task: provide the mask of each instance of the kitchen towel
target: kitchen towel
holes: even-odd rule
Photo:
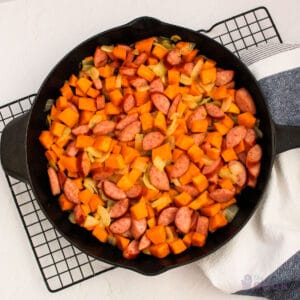
[[[216,252],[201,260],[197,264],[211,281],[213,285],[227,293],[234,293],[265,296],[274,299],[300,299],[300,257],[299,253],[300,245],[300,203],[299,199],[300,191],[300,147],[280,154],[276,156],[269,183],[258,208],[244,228],[230,241]],[[245,52],[241,59],[246,63],[258,81],[265,96],[274,121],[279,124],[300,126],[300,45],[283,45],[278,44],[258,47],[254,50]]]

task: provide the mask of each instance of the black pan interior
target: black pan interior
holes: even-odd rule
[[[144,274],[151,275],[157,274],[172,268],[195,261],[213,252],[231,238],[242,228],[253,213],[255,208],[258,203],[265,188],[269,177],[274,155],[274,146],[273,127],[266,103],[255,79],[244,65],[234,55],[219,44],[205,36],[194,31],[161,22],[152,18],[142,17],[128,24],[105,32],[88,39],[70,52],[57,64],[42,84],[30,115],[27,138],[27,160],[31,185],[34,193],[44,211],[57,230],[72,243],[88,254],[109,263],[129,268]],[[264,137],[259,142],[262,146],[264,153],[261,172],[256,189],[245,188],[238,200],[240,210],[238,215],[230,225],[209,236],[207,243],[203,248],[193,248],[178,256],[170,256],[164,259],[160,260],[150,256],[142,255],[136,260],[129,261],[124,259],[120,251],[107,244],[101,244],[87,231],[69,222],[65,213],[62,213],[57,203],[57,199],[51,195],[48,183],[46,168],[47,163],[44,155],[44,151],[37,140],[42,129],[46,128],[44,107],[47,99],[58,97],[58,92],[64,81],[73,73],[77,73],[80,61],[85,57],[91,55],[98,44],[106,44],[123,43],[130,44],[138,40],[151,36],[164,36],[169,37],[175,34],[180,35],[182,39],[195,42],[201,53],[217,61],[219,66],[228,69],[233,69],[236,73],[236,82],[238,87],[244,86],[250,91],[256,102],[258,117],[261,121],[261,127]]]

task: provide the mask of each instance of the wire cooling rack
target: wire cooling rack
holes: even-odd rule
[[[115,268],[109,265],[99,261],[85,254],[72,245],[57,232],[46,218],[32,192],[30,186],[11,177],[6,174],[7,180],[9,185],[26,232],[44,280],[49,291],[55,292],[77,283]],[[267,43],[282,43],[281,38],[267,9],[263,7],[259,7],[217,23],[208,30],[198,30],[209,36],[225,46],[238,56],[245,50]],[[36,94],[33,94],[0,107],[0,135],[5,126],[13,119],[27,112],[31,107]]]

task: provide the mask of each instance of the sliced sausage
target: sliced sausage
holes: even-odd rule
[[[236,146],[246,137],[247,131],[245,127],[243,126],[236,126],[229,130],[229,131],[226,136],[226,148],[232,148]]]
[[[236,176],[236,184],[241,187],[243,187],[245,184],[247,180],[247,174],[245,166],[240,162],[235,160],[228,162],[228,166],[231,173]]]
[[[132,217],[131,224],[131,230],[130,228],[133,238],[137,240],[144,234],[147,228],[147,223],[146,218],[140,219],[141,220],[137,220],[133,218]]]
[[[119,70],[119,73],[126,76],[134,76],[136,74],[137,68],[129,67],[123,67],[125,66],[121,67]]]
[[[145,233],[141,238],[139,242],[138,250],[139,249],[141,251],[145,249],[151,245],[151,241],[146,235]]]
[[[88,133],[90,128],[89,129],[88,125],[81,125],[79,126],[78,126],[72,130],[72,134],[76,136],[81,135],[87,134]]]
[[[118,130],[122,130],[130,124],[133,123],[133,122],[138,120],[138,113],[135,113],[128,115],[122,119],[117,123],[116,128]]]
[[[109,120],[105,120],[100,122],[93,128],[93,133],[96,135],[105,135],[110,133],[113,132],[116,126],[116,123],[113,121]]]
[[[247,132],[246,135],[244,139],[244,141],[247,145],[252,147],[255,143],[256,139],[256,134],[254,130],[255,129],[250,128],[246,130],[248,131]]]
[[[133,199],[139,198],[142,194],[143,190],[143,188],[141,184],[136,184],[131,187],[131,188],[126,191],[126,194],[128,198]]]
[[[202,172],[204,175],[208,175],[212,174],[217,171],[220,166],[222,165],[222,161],[220,157],[218,159],[214,161],[211,165],[204,166],[202,170]]]
[[[102,186],[103,190],[107,197],[108,197],[115,200],[120,200],[126,198],[126,193],[121,189],[114,183],[108,180],[104,180],[102,184]]]
[[[195,231],[200,233],[206,236],[208,235],[209,219],[207,217],[203,216],[199,216],[197,222],[196,229]]]
[[[210,193],[209,192],[209,197],[213,200],[217,202],[225,202],[233,198],[235,194],[235,192],[234,190],[230,190],[222,188],[218,188],[220,189],[216,189]]]
[[[147,80],[143,79],[145,78],[138,77],[136,78],[135,78],[131,80],[130,79],[130,84],[137,89],[139,88],[146,87],[148,84]]]
[[[177,212],[175,218],[175,224],[179,231],[183,233],[188,233],[190,230],[192,218],[193,210],[185,206],[181,207],[180,207]]]
[[[216,105],[212,103],[206,103],[205,106],[207,112],[209,116],[210,116],[215,119],[220,119],[224,118],[225,115],[223,111]]]
[[[254,188],[255,188],[257,183],[257,179],[256,177],[248,176],[247,186]]]
[[[82,209],[80,204],[77,204],[74,208],[74,210],[73,210],[75,222],[78,224],[82,224],[85,220],[86,217],[85,216],[83,209]]]
[[[228,83],[224,86],[228,89],[234,89],[235,87],[235,81],[232,81]]]
[[[117,234],[121,234],[129,230],[131,226],[131,218],[129,217],[122,217],[113,222],[109,227],[112,233]]]
[[[95,88],[98,90],[101,90],[102,88],[102,82],[100,78],[96,78],[92,80]]]
[[[198,189],[192,184],[185,184],[187,185],[183,185],[175,187],[177,191],[181,193],[181,192],[185,192],[189,194],[190,196],[194,198],[194,197],[198,196],[199,192],[200,193]]]
[[[78,204],[80,203],[79,196],[79,189],[77,186],[71,179],[67,178],[65,181],[63,189],[66,196],[68,200],[76,204]]]
[[[78,156],[78,160],[79,166],[83,176],[85,177],[88,176],[89,173],[91,169],[91,163],[87,153],[84,151]]]
[[[141,130],[141,122],[139,121],[135,121],[131,123],[122,130],[118,136],[118,139],[122,142],[126,142],[134,140],[137,133],[138,134]]]
[[[162,80],[159,78],[154,79],[150,84],[150,87],[149,92],[152,93],[156,92],[161,93],[163,93],[164,89],[164,86]]]
[[[218,70],[216,74],[216,79],[215,84],[216,86],[220,86],[225,85],[232,81],[234,77],[234,71],[232,70]]]
[[[187,62],[189,63],[186,63],[183,65],[182,72],[188,76],[191,76],[192,70],[194,69],[194,65],[196,65],[192,62]]]
[[[200,214],[196,211],[193,211],[191,220],[191,224],[190,231],[195,231],[196,229],[198,219],[199,215]]]
[[[238,156],[239,160],[245,165],[246,165],[246,152],[242,151],[244,152],[239,153]]]
[[[97,110],[101,110],[105,108],[105,99],[104,95],[99,95],[98,97],[97,95],[96,102],[96,106]]]
[[[176,48],[174,49],[172,49],[167,55],[166,59],[169,64],[173,66],[176,65],[180,64],[182,59],[181,58],[180,50]]]
[[[64,184],[67,177],[66,174],[62,171],[58,171],[57,175],[58,177],[59,184],[61,189],[63,189]]]
[[[127,211],[129,207],[129,200],[127,197],[116,202],[112,207],[109,213],[111,218],[118,218],[124,215]]]
[[[141,52],[143,53],[139,54],[133,62],[136,66],[140,66],[140,65],[145,63],[148,57],[148,56],[145,52]]]
[[[65,152],[67,156],[71,157],[75,157],[77,154],[79,150],[76,146],[76,142],[75,141],[71,141],[67,146]]]
[[[182,153],[177,159],[174,164],[170,167],[169,172],[168,172],[170,177],[175,178],[177,178],[181,176],[187,171],[189,167],[190,161],[189,157],[184,153]]]
[[[196,134],[192,134],[191,136],[194,140],[194,143],[198,146],[202,144],[206,136],[206,134],[204,133],[194,133]]]
[[[218,183],[218,178],[219,180],[218,174],[214,173],[213,173],[207,176],[207,178],[209,183],[216,184]]]
[[[140,253],[139,246],[139,242],[135,240],[132,240],[129,244],[125,250],[123,250],[123,257],[129,260],[131,259],[135,259],[138,255]]]
[[[94,64],[96,68],[101,67],[106,65],[108,58],[106,53],[99,47],[97,47],[94,54]]]
[[[60,185],[58,176],[55,170],[51,167],[49,167],[47,171],[50,184],[51,191],[54,196],[60,194]]]
[[[170,207],[163,209],[160,214],[158,218],[157,224],[167,226],[173,222],[174,222],[176,214],[178,210],[178,208],[176,207]]]
[[[246,161],[249,163],[256,163],[260,161],[262,157],[262,149],[260,145],[257,144],[254,146],[248,151]]]
[[[170,106],[170,102],[168,98],[163,94],[159,93],[152,93],[151,95],[151,99],[156,108],[164,114],[166,115],[168,112]]]
[[[248,163],[247,166],[247,168],[249,173],[252,177],[257,178],[260,172],[261,164],[260,162],[252,164]]]
[[[187,125],[190,130],[192,127],[193,122],[196,121],[203,120],[207,117],[207,113],[205,108],[202,104],[201,106],[197,107],[194,111],[190,116],[187,121]]]
[[[150,170],[149,171],[149,177],[151,184],[155,187],[160,190],[167,191],[170,189],[169,180],[167,174],[163,171],[161,171],[154,166],[151,166]]]
[[[147,151],[150,150],[151,150],[161,145],[163,142],[165,138],[165,136],[161,133],[158,131],[154,131],[147,133],[144,137],[142,143],[143,150]]]
[[[248,91],[248,90],[244,88],[241,88],[237,90],[235,96],[235,101],[237,105],[242,112],[249,112],[253,114],[257,113],[256,112],[256,107],[253,99],[251,95]]]
[[[131,109],[135,107],[136,102],[134,96],[130,94],[126,94],[128,95],[125,95],[123,102],[123,109],[125,113],[128,113]]]
[[[92,176],[93,180],[99,181],[99,180],[101,181],[108,178],[109,177],[114,174],[114,169],[112,169],[105,167],[101,167],[92,170]]]
[[[168,119],[171,119],[172,116],[177,110],[178,105],[182,98],[182,96],[183,95],[179,94],[173,99],[172,103],[170,107],[167,115]]]

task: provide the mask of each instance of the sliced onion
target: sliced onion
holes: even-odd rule
[[[180,76],[180,83],[184,85],[191,85],[193,80],[192,79],[191,77],[187,76],[187,75],[182,73]]]
[[[54,99],[48,99],[46,102],[45,106],[44,107],[44,112],[46,112],[50,110],[53,105],[55,101]]]
[[[160,77],[162,80],[162,76],[163,78],[167,73],[167,69],[164,65],[162,61],[161,60],[158,64],[152,65],[147,66],[154,72],[156,76]]]
[[[74,214],[75,213],[71,212],[68,217],[68,219],[72,224],[76,224],[75,217],[74,218]]]
[[[160,156],[156,156],[153,162],[153,164],[156,168],[162,172],[167,164],[167,161],[163,160]]]
[[[224,209],[223,212],[229,224],[233,219],[234,219],[238,212],[239,211],[239,207],[235,204],[232,205]]]
[[[110,53],[113,51],[114,47],[113,45],[103,45],[102,47],[101,45],[101,50],[105,52]]]
[[[142,179],[143,179],[143,182],[145,186],[149,189],[156,191],[158,191],[158,189],[153,186],[150,182],[148,175],[148,174],[149,173],[145,172]]]
[[[98,194],[98,190],[96,186],[96,182],[91,178],[90,177],[86,177],[83,182],[83,186],[91,192],[97,194]]]
[[[199,59],[195,65],[191,73],[191,77],[194,81],[196,79],[203,65],[203,59]]]

